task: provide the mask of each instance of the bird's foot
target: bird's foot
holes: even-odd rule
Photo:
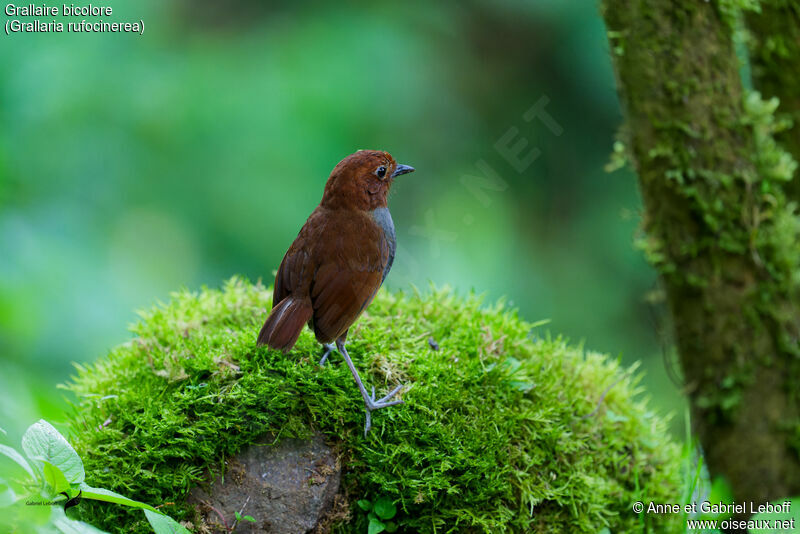
[[[375,389],[373,385],[371,396],[365,396],[365,406],[366,418],[364,434],[366,436],[371,427],[371,411],[404,403],[402,399],[390,400],[402,389],[403,385],[399,385],[385,396],[376,400],[375,395]]]
[[[367,407],[372,410],[404,403],[401,399],[398,399],[390,402],[386,402],[397,394],[402,389],[403,385],[399,385],[385,396],[380,399],[375,400],[375,389],[373,385],[372,390],[372,395],[368,399]]]
[[[320,366],[324,366],[325,362],[330,354],[335,348],[333,344],[331,343],[327,343],[329,344],[322,344],[324,351],[323,355],[319,363]]]
[[[371,427],[371,412],[375,410],[404,403],[401,399],[391,400],[404,386],[399,385],[388,394],[380,399],[375,399],[375,389],[373,385],[372,390],[371,396],[364,386],[352,361],[349,356],[345,347],[345,342],[343,338],[339,338],[336,342],[336,346],[338,350],[342,355],[352,374],[361,393],[364,400],[366,413],[365,436],[366,436]]]

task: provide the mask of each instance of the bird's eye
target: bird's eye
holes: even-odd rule
[[[386,172],[386,167],[384,166],[379,166],[375,172],[375,173],[378,177],[382,179],[385,176]]]

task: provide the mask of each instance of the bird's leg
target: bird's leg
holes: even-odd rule
[[[362,382],[354,365],[345,348],[344,342],[340,339],[336,341],[336,345],[346,362],[355,380],[359,390],[364,400],[366,411],[365,436],[371,427],[371,411],[404,403],[399,399],[391,401],[389,400],[397,394],[403,385],[398,386],[387,395],[377,400],[375,398],[375,390],[373,386],[372,391],[372,395],[369,395]]]
[[[324,366],[326,360],[330,354],[334,349],[335,348],[333,344],[329,343],[323,343],[322,345],[324,349],[325,349],[322,357],[319,363],[320,366]]]

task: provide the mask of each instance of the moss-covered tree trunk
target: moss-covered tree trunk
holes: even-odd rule
[[[784,113],[792,120],[794,126],[776,135],[778,141],[791,152],[795,160],[800,160],[800,0],[762,0],[758,11],[749,11],[746,20],[752,38],[749,50],[754,87],[766,98],[777,97],[780,101],[779,112]],[[800,201],[800,179],[794,179],[788,187],[789,196],[796,201]]]
[[[800,320],[797,291],[800,224],[783,192],[796,164],[773,143],[773,107],[753,95],[745,96],[734,49],[731,5],[700,1],[652,2],[645,0],[602,0],[602,6],[626,121],[623,131],[629,154],[637,170],[645,207],[646,254],[660,272],[666,292],[692,410],[694,429],[700,439],[711,475],[725,475],[738,501],[761,501],[800,493],[800,418],[798,368]]]

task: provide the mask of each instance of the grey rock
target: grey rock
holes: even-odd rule
[[[241,451],[238,455],[228,460],[223,481],[217,476],[207,488],[195,487],[186,500],[197,507],[201,524],[195,526],[197,532],[229,532],[234,523],[236,512],[254,517],[255,522],[240,521],[233,532],[240,533],[264,533],[301,534],[327,531],[331,520],[345,518],[347,506],[339,492],[341,471],[337,455],[324,441],[322,435],[316,434],[311,440],[285,439],[273,445],[271,439],[265,438]]]

